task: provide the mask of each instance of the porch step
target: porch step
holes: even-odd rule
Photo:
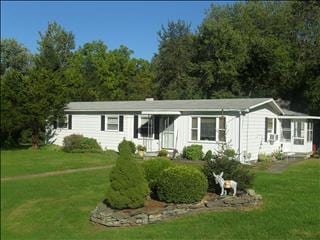
[[[151,152],[145,152],[144,157],[145,158],[157,157],[159,153],[159,151],[153,151]],[[168,154],[169,156],[167,157],[171,158],[173,157],[174,151],[175,150],[168,150]]]

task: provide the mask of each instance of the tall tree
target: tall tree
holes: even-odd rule
[[[1,39],[0,47],[1,49],[1,75],[5,74],[5,73],[8,69],[12,69],[16,70],[20,72],[26,72],[31,63],[31,55],[27,48],[25,48],[22,44],[18,43],[15,39]]]
[[[56,118],[63,115],[63,108],[68,100],[67,95],[66,80],[64,76],[65,71],[74,46],[74,39],[73,34],[66,32],[61,26],[56,23],[49,23],[48,28],[44,33],[40,33],[39,48],[39,53],[34,57],[35,61],[35,66],[28,71],[27,74],[21,77],[21,89],[16,88],[15,92],[16,96],[12,96],[15,100],[22,116],[22,120],[24,127],[30,129],[32,134],[32,144],[33,148],[37,148],[39,144],[39,137],[42,132],[44,132],[47,124],[51,124]]]
[[[159,40],[159,53],[154,57],[153,61],[156,77],[154,82],[158,92],[157,96],[161,99],[183,99],[200,98],[201,95],[198,89],[197,82],[193,76],[194,66],[192,61],[195,53],[194,44],[194,35],[192,34],[190,24],[187,24],[185,21],[179,20],[175,22],[169,21],[166,27],[162,26],[162,30],[158,32]]]

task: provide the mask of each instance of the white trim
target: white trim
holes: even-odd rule
[[[311,119],[320,120],[320,116],[278,116],[279,119]]]
[[[285,114],[284,112],[278,105],[274,100],[274,99],[271,98],[265,101],[249,107],[249,111],[250,110],[257,107],[261,106],[267,103],[272,102],[274,104],[281,114]]]
[[[142,111],[141,114],[144,115],[181,115],[181,112],[179,111]]]

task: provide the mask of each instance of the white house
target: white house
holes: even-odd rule
[[[81,134],[87,137],[95,138],[103,148],[116,150],[119,143],[124,139],[146,146],[148,152],[156,152],[163,148],[182,152],[184,147],[193,144],[202,144],[204,152],[219,149],[223,143],[231,148],[235,149],[241,162],[256,160],[259,153],[271,153],[277,150],[290,153],[297,153],[310,154],[312,150],[313,128],[313,120],[320,119],[320,116],[309,116],[299,113],[281,109],[273,99],[269,98],[227,99],[193,100],[155,100],[151,98],[144,101],[74,102],[68,104],[65,110],[67,121],[56,126],[56,144],[62,145],[64,137],[73,134]]]

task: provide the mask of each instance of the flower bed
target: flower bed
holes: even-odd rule
[[[230,209],[239,209],[237,210],[252,208],[256,206],[261,202],[262,198],[260,195],[256,195],[252,189],[238,196],[219,196],[213,193],[208,193],[199,203],[189,204],[172,204],[156,201],[151,199],[147,200],[144,207],[136,209],[131,209],[117,210],[109,208],[104,202],[99,203],[95,209],[91,213],[90,220],[95,223],[110,227],[132,226],[156,223],[164,220],[182,215],[205,211],[218,211]]]

